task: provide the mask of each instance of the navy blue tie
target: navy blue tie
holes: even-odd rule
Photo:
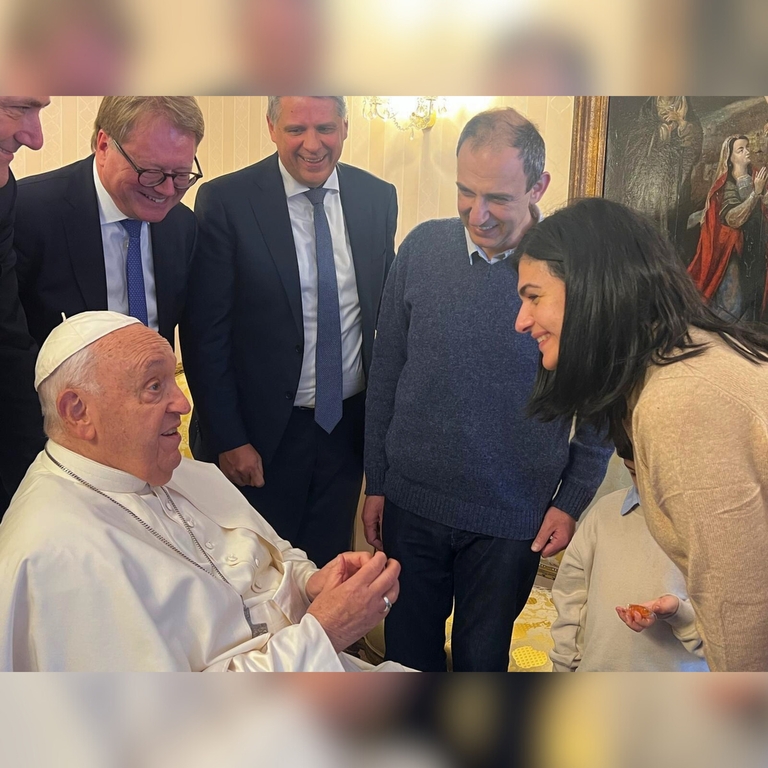
[[[312,203],[315,234],[315,246],[318,278],[317,307],[316,380],[315,405],[315,421],[324,430],[330,434],[341,418],[343,394],[341,328],[336,271],[331,234],[324,206],[324,198],[328,190],[321,187],[303,192]]]
[[[127,291],[128,295],[129,310],[128,314],[140,320],[143,324],[148,325],[148,314],[141,256],[141,247],[140,240],[142,221],[127,219],[120,222],[129,235],[126,264]]]

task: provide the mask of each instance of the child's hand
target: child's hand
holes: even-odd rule
[[[655,600],[640,604],[631,604],[625,607],[616,606],[617,613],[624,623],[634,631],[640,632],[654,624],[657,619],[666,619],[675,614],[679,607],[679,599],[673,595],[663,595]]]
[[[623,622],[635,632],[640,632],[654,624],[657,617],[650,607],[654,602],[642,604],[631,604],[625,607],[621,606],[616,606],[616,611]]]

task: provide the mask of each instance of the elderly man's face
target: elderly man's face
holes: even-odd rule
[[[160,335],[140,324],[135,324],[110,334],[98,342],[96,379],[100,392],[86,396],[86,403],[95,431],[92,459],[129,473],[155,486],[167,483],[181,460],[179,449],[181,438],[178,431],[182,415],[190,412],[190,405],[175,381],[176,359],[169,345]]]
[[[34,150],[40,149],[43,144],[43,137],[40,119],[40,111],[51,102],[49,97],[20,97],[0,96],[0,188],[8,182],[10,165],[16,151],[22,146],[27,146]]]
[[[147,187],[140,184],[135,170],[115,146],[111,138],[103,131],[99,131],[96,143],[96,160],[100,179],[117,206],[126,217],[152,223],[161,222],[171,209],[180,202],[186,192],[175,188],[171,179],[167,178],[157,187]],[[126,140],[121,143],[123,150],[140,169],[161,170],[168,173],[192,171],[196,147],[194,134],[178,129],[164,116],[146,115],[139,119]]]

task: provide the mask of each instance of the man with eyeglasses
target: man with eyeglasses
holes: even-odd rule
[[[186,300],[188,271],[196,238],[195,214],[185,206],[178,205],[188,189],[203,176],[195,153],[204,133],[204,118],[194,97],[105,97],[100,104],[94,127],[91,156],[54,171],[22,179],[19,185],[14,245],[18,255],[19,290],[31,333],[40,345],[63,318],[89,310],[110,310],[133,316],[162,335],[173,347],[175,330]]]

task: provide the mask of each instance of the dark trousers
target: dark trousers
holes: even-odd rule
[[[456,529],[421,517],[405,510],[386,500],[382,524],[384,551],[401,563],[400,595],[385,621],[386,658],[423,671],[446,671],[445,624],[453,606],[454,613],[451,646],[454,671],[507,671],[509,663],[509,652],[514,621],[525,606],[535,578],[540,556],[530,550],[532,540],[518,541],[487,536]]]
[[[280,536],[306,552],[309,558],[321,567],[352,545],[354,522],[362,485],[365,392],[344,400],[342,418],[330,435],[315,423],[313,409],[294,408],[284,434],[272,461],[264,467],[265,486],[261,488],[246,487],[240,488],[248,500],[276,530]]]

